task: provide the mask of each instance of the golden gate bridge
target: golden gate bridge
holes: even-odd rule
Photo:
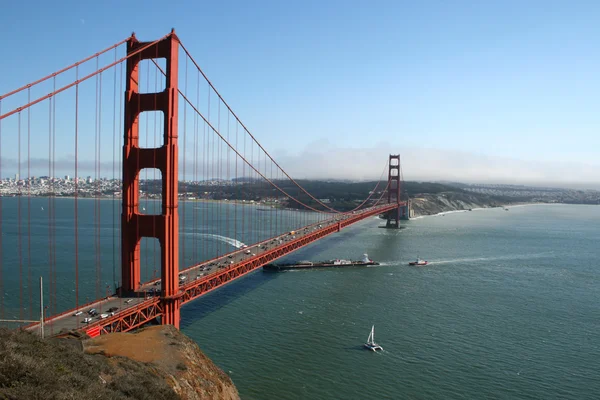
[[[56,335],[75,330],[94,336],[105,333],[130,331],[154,320],[179,327],[181,306],[203,295],[299,249],[366,218],[386,214],[386,227],[399,227],[399,221],[407,212],[407,201],[402,201],[400,155],[390,155],[375,186],[354,209],[342,212],[309,192],[283,169],[243,123],[207,77],[174,31],[155,41],[141,42],[132,36],[52,74],[0,96],[0,318],[6,325]],[[250,186],[266,194],[261,204],[246,188]],[[160,182],[159,194],[146,189],[143,182]],[[228,244],[210,243],[207,236],[225,238]],[[35,286],[39,275],[45,276],[45,287],[40,283],[41,294]],[[2,178],[8,167],[15,173],[15,179]],[[115,287],[103,286],[111,271]],[[257,203],[270,212],[266,214],[255,213]],[[64,171],[72,172],[74,177],[56,178]],[[79,176],[89,172],[87,180]]]

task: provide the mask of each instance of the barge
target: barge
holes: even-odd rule
[[[268,270],[277,271],[281,270],[302,269],[324,268],[331,267],[340,267],[363,266],[379,265],[379,263],[369,259],[368,255],[364,253],[363,259],[358,261],[339,259],[318,262],[302,261],[293,263],[275,264],[268,264],[263,266],[263,270]]]

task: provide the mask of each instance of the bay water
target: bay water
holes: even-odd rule
[[[264,273],[262,269],[182,307],[182,328],[218,366],[230,375],[244,399],[598,399],[600,391],[600,206],[534,205],[442,214],[405,221],[401,230],[382,229],[383,220],[371,218],[300,250],[280,261],[360,259],[365,252],[381,266]],[[73,199],[56,199],[53,206],[55,217],[48,219],[49,199],[21,199],[21,217],[17,198],[3,198],[2,203],[2,304],[3,318],[36,317],[38,275],[49,281],[49,258],[53,257],[54,309],[74,307],[74,236]],[[79,304],[111,290],[118,284],[120,272],[119,222],[120,208],[118,201],[79,200]],[[272,235],[274,213],[256,211],[249,205],[237,219],[248,219],[243,230],[222,222],[217,213],[228,210],[209,203],[183,202],[185,213],[182,240],[188,247],[179,257],[188,263],[233,249],[237,240],[249,243]],[[158,267],[155,243],[142,244],[143,279],[153,278]],[[289,211],[277,224],[280,231],[293,228],[294,221],[316,222],[317,216]],[[375,354],[363,348],[373,324],[376,340],[385,350]],[[430,262],[426,267],[407,266],[418,256]],[[217,215],[215,219],[202,219],[201,215]],[[102,214],[98,227],[96,213]]]
[[[231,376],[243,399],[595,399],[600,397],[600,206],[537,205],[446,214],[407,221],[401,230],[381,229],[382,220],[368,220],[288,256],[286,261],[343,258],[359,259],[363,252],[382,264],[374,267],[277,272],[257,272],[183,308],[182,331],[194,339],[205,353]],[[385,350],[375,354],[361,347],[375,324],[375,339]],[[430,262],[425,268],[406,265],[418,256]]]

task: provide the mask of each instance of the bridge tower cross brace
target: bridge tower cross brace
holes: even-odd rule
[[[399,222],[401,217],[400,196],[401,189],[400,186],[400,155],[389,155],[389,169],[388,180],[389,184],[388,189],[388,203],[397,202],[398,207],[388,212],[386,227],[391,228],[399,228],[400,226]]]
[[[127,59],[126,66],[125,118],[124,125],[122,219],[121,233],[122,237],[122,293],[132,293],[140,288],[140,246],[142,237],[153,237],[159,240],[161,252],[161,307],[163,311],[162,322],[179,328],[180,318],[180,299],[178,295],[179,250],[178,223],[178,62],[179,41],[173,30],[170,35]],[[161,170],[162,180],[162,209],[160,215],[148,215],[139,213],[139,174],[143,168],[155,168]],[[162,111],[164,115],[164,144],[157,148],[139,148],[139,119],[141,112]],[[142,60],[166,58],[166,88],[160,93],[139,93],[140,71],[139,65]],[[127,44],[127,55],[133,53],[150,43],[140,42],[132,35]]]

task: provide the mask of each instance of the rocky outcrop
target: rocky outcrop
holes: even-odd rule
[[[421,194],[417,195],[411,199],[411,208],[415,216],[431,215],[449,211],[474,209],[475,208],[482,208],[497,207],[502,206],[497,201],[486,196],[479,195],[462,192],[443,192],[435,194]]]
[[[146,364],[151,369],[153,373],[161,377],[174,391],[182,399],[190,400],[211,399],[234,400],[239,399],[238,393],[230,378],[207,357],[192,340],[171,326],[152,326],[134,333],[116,333],[102,336],[84,341],[82,346],[87,354],[101,354],[107,357],[123,357]]]
[[[238,393],[230,378],[204,355],[195,343],[171,326],[153,326],[134,333],[116,333],[82,341],[77,338],[43,340],[31,333],[0,328],[0,399],[97,399],[110,400],[133,399],[171,400],[182,399],[239,399]]]

